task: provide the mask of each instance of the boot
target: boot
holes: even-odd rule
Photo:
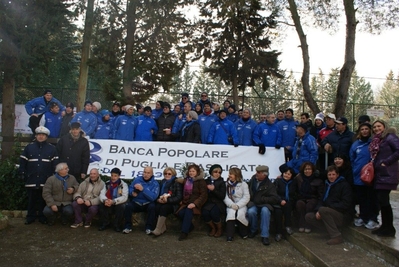
[[[215,223],[214,225],[213,221],[211,221],[209,222],[206,223],[210,226],[211,231],[208,233],[208,236],[214,236],[216,232]]]
[[[215,232],[214,237],[218,238],[219,237],[222,235],[222,222],[220,221],[219,223],[215,223],[216,227],[216,234]]]
[[[378,236],[389,237],[394,237],[396,233],[396,231],[393,225],[393,214],[391,205],[387,205],[389,206],[381,207],[381,209],[382,225],[377,233]]]
[[[160,236],[162,234],[166,231],[166,217],[164,216],[159,216],[158,218],[156,228],[151,232],[156,236]]]

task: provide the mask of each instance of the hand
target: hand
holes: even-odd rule
[[[285,199],[284,201],[283,199],[280,204],[282,206],[284,206],[286,203]]]
[[[87,207],[90,207],[92,205],[90,201],[89,200],[85,200],[84,203]]]
[[[66,113],[65,111],[62,111],[61,114],[62,117],[64,117]]]
[[[74,192],[74,188],[70,188],[72,187],[66,189],[68,190],[66,192],[69,194],[73,194]]]
[[[317,220],[321,220],[321,214],[320,216],[319,212],[316,212],[315,216]]]
[[[207,185],[208,190],[213,191],[215,188],[216,187],[212,184],[208,184],[210,185]]]
[[[193,203],[190,203],[187,207],[187,208],[192,209],[196,207],[197,206]]]
[[[52,211],[54,212],[58,212],[58,207],[56,205],[52,205],[51,208]]]
[[[325,151],[328,151],[326,152],[331,153],[332,152],[332,148],[330,144],[328,142],[324,147]]]
[[[385,167],[386,165],[383,163],[381,163],[381,166]]]
[[[79,204],[83,204],[84,202],[85,201],[81,198],[79,198],[75,201]]]
[[[111,207],[113,204],[113,200],[109,199],[107,199],[108,200],[105,200],[104,204],[106,205],[104,206]]]
[[[171,129],[167,128],[165,129],[164,130],[166,135],[170,135],[171,133]]]
[[[139,194],[133,191],[132,194],[133,197],[137,197],[138,195]]]
[[[140,191],[143,191],[143,186],[140,184],[136,184],[135,183],[134,188]]]
[[[239,208],[239,206],[235,204],[232,204],[231,208],[234,210],[238,210]]]
[[[282,147],[279,145],[275,145],[276,150],[277,149],[280,149]]]
[[[82,173],[81,174],[81,179],[85,179],[86,178],[86,174]]]
[[[264,155],[266,151],[266,148],[264,144],[260,144],[259,147],[258,153]]]

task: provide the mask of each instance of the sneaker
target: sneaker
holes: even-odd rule
[[[81,226],[83,226],[83,222],[79,222],[81,223],[75,223],[70,226],[72,228],[77,228]]]
[[[131,231],[132,233],[132,229],[128,228],[126,228],[123,230],[123,234],[129,234]]]
[[[369,220],[367,224],[363,225],[368,229],[373,230],[379,227],[379,223],[376,222],[372,220]]]
[[[305,228],[305,233],[310,233],[311,231],[311,229],[309,228]]]
[[[288,235],[292,235],[294,233],[291,227],[286,227],[286,231]]]
[[[303,233],[305,230],[305,228],[301,228],[303,227],[299,228],[299,232]]]
[[[145,232],[148,236],[149,235],[153,232],[149,229],[146,229]]]
[[[366,224],[364,222],[361,218],[356,219],[354,220],[354,224],[356,227],[360,227]]]
[[[90,228],[91,227],[91,223],[90,222],[86,222],[84,225],[84,228]]]

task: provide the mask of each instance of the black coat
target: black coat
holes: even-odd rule
[[[320,205],[321,205],[323,197],[324,189],[324,183],[322,179],[312,176],[308,177],[308,178],[303,176],[303,174],[299,174],[294,178],[297,182],[296,184],[297,186],[297,191],[298,193],[297,200],[307,200],[314,199],[318,200]],[[310,190],[309,192],[301,193],[301,189],[303,182],[304,184],[304,179],[310,179]]]
[[[348,156],[349,159],[349,153],[353,140],[354,133],[350,131],[347,127],[346,130],[342,133],[340,133],[336,130],[332,132],[324,138],[321,142],[322,147],[324,147],[327,143],[331,145],[332,149],[332,153],[329,154],[328,157],[329,164],[333,164],[334,158],[339,154],[343,154]]]
[[[156,140],[159,141],[175,141],[175,137],[171,134],[170,135],[166,135],[164,129],[168,128],[172,130],[174,122],[175,122],[175,117],[173,113],[171,112],[167,114],[163,113],[162,113],[156,121],[158,127],[158,131],[156,135]]]
[[[182,128],[179,132],[180,136],[180,141],[183,142],[197,143],[201,143],[201,129],[199,124],[198,121],[195,121],[188,126],[186,128],[185,126],[188,122],[186,121]]]
[[[293,177],[288,183],[289,183],[288,188],[288,193],[289,199],[286,198],[286,184],[284,179],[283,178],[279,178],[274,181],[274,186],[275,184],[277,193],[281,200],[279,201],[283,200],[287,201],[294,202],[296,201],[297,193],[297,179],[296,181]]]
[[[248,204],[247,205],[249,208],[255,205],[258,207],[265,207],[265,206],[269,208],[269,210],[273,211],[273,205],[279,204],[280,199],[277,193],[275,185],[267,178],[262,181],[257,189],[255,189],[256,187],[257,180],[255,174],[251,179],[248,186],[249,188],[250,196],[250,200]]]
[[[213,184],[216,188],[212,191],[208,191],[208,198],[206,203],[204,204],[203,209],[207,210],[211,210],[214,206],[215,204],[219,209],[219,211],[223,214],[227,213],[226,212],[226,206],[224,203],[224,199],[226,196],[226,184],[223,178],[221,176],[220,178],[214,181]],[[212,180],[210,176],[205,180],[207,185],[212,184]]]

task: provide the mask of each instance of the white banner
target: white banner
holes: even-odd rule
[[[154,168],[154,174],[156,179],[163,179],[163,169],[170,166],[176,170],[181,177],[180,169],[186,164],[193,163],[200,165],[204,170],[207,176],[209,169],[213,164],[220,164],[223,168],[223,178],[227,180],[228,174],[228,170],[232,167],[238,167],[243,173],[244,180],[248,180],[256,173],[255,168],[259,165],[265,165],[269,166],[269,177],[272,179],[280,175],[278,167],[284,163],[284,150],[267,147],[265,155],[258,154],[258,147],[250,146],[243,146],[235,147],[231,145],[213,145],[173,142],[134,142],[115,140],[110,140],[90,139],[91,158],[90,163],[89,170],[94,167],[99,168],[104,175],[109,175],[112,168],[117,167],[122,170],[121,178],[128,179],[141,175],[144,167],[151,166]]]
[[[28,128],[29,121],[29,117],[30,117],[27,113],[25,109],[25,106],[20,104],[16,104],[18,105],[15,105],[15,119],[14,132],[17,133],[30,134],[32,133],[29,127]],[[2,113],[2,104],[0,104],[0,117]],[[0,119],[0,130],[1,132],[2,123]]]

